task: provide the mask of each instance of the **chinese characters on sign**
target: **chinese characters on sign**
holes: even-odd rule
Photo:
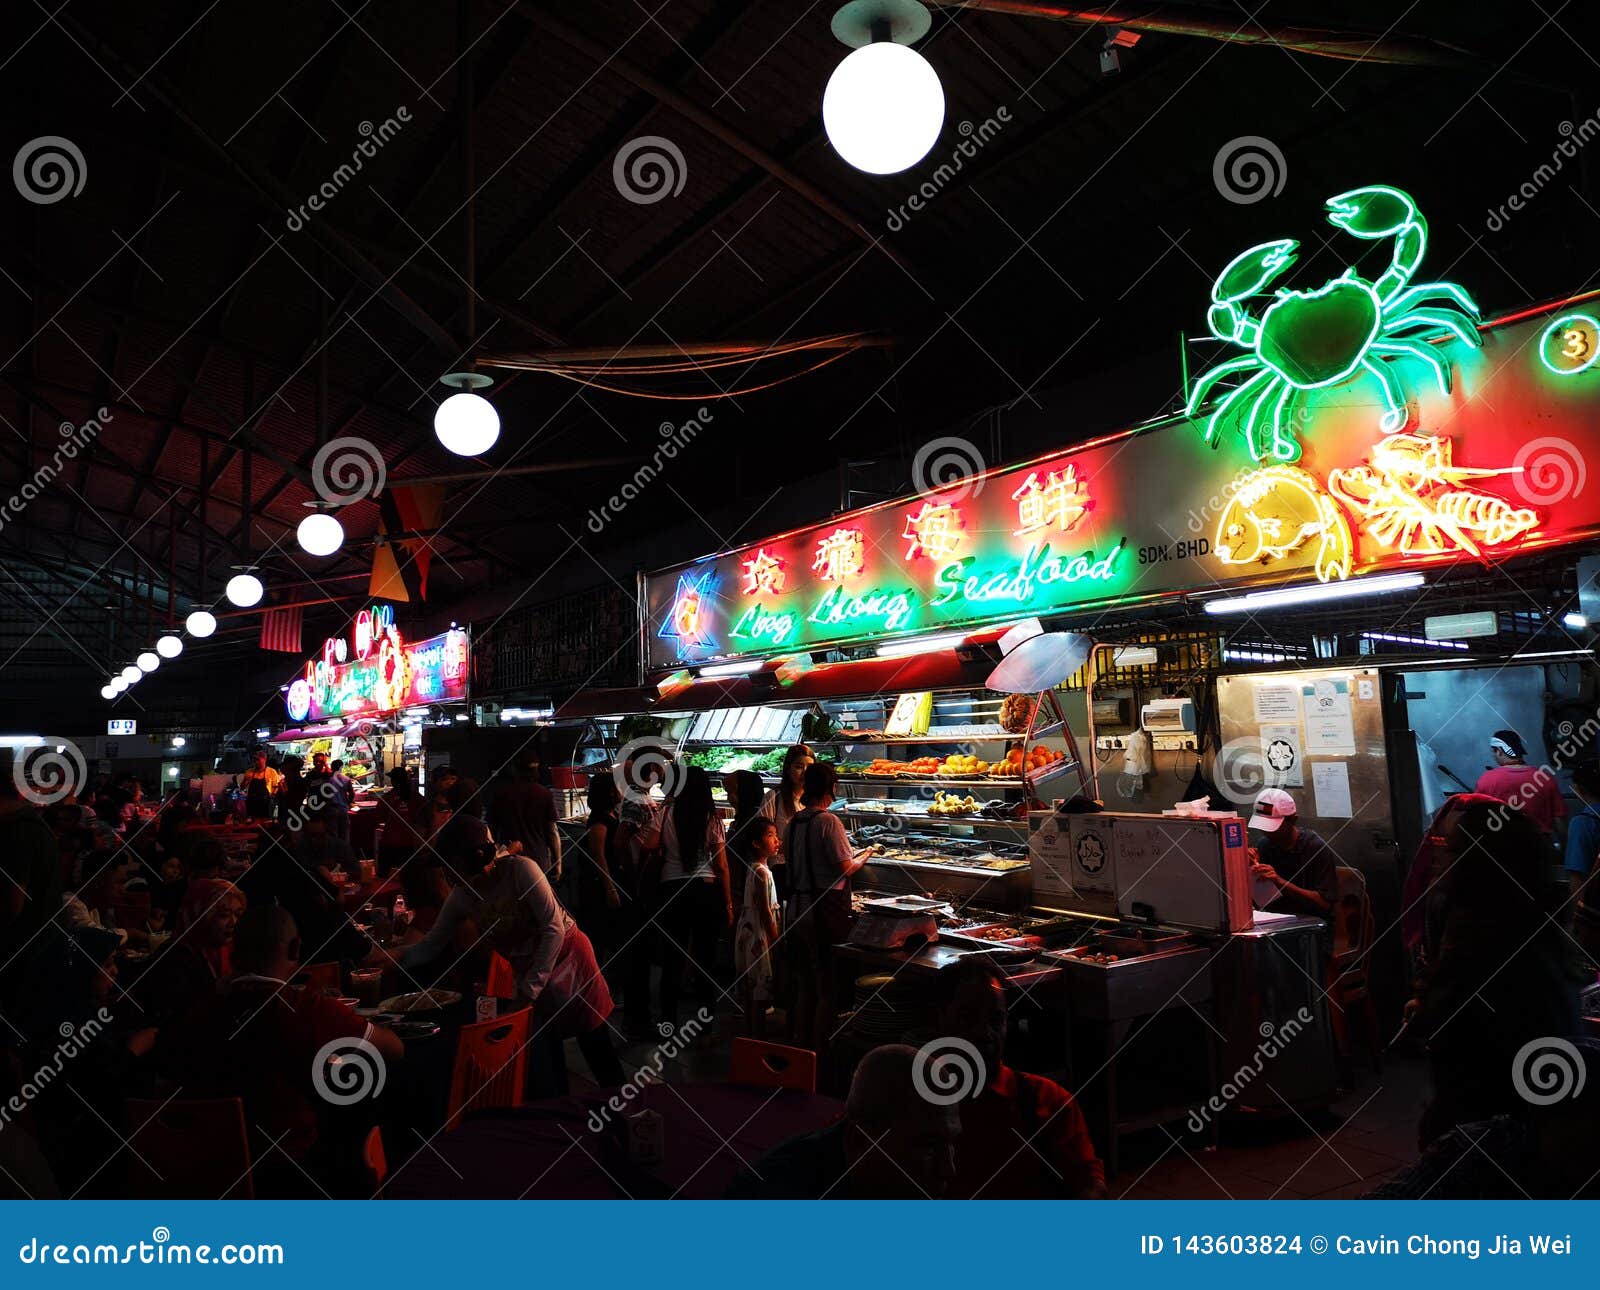
[[[391,607],[379,606],[358,615],[353,635],[354,658],[349,658],[350,648],[340,651],[331,640],[325,643],[322,656],[308,661],[302,674],[291,683],[285,696],[289,718],[296,722],[337,717],[381,715],[414,704],[467,699],[471,664],[469,633],[461,627],[419,642],[406,642],[393,624]]]

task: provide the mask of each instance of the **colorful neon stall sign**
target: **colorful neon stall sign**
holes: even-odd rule
[[[391,608],[383,606],[359,614],[343,662],[333,640],[325,642],[322,656],[307,661],[303,674],[292,680],[285,697],[289,717],[294,723],[340,717],[380,716],[411,705],[467,700],[470,690],[470,634],[460,627],[421,641],[407,642],[393,625]]]
[[[860,510],[642,578],[644,659],[649,674],[748,656],[793,656],[900,636],[1000,625],[1034,615],[1087,624],[1102,609],[1246,586],[1354,579],[1376,572],[1507,556],[1600,537],[1600,491],[1586,465],[1600,458],[1600,292],[1480,323],[1477,303],[1455,282],[1422,280],[1427,223],[1403,192],[1382,186],[1342,193],[1328,202],[1328,219],[1345,233],[1386,246],[1390,261],[1370,282],[1351,271],[1308,291],[1282,288],[1296,244],[1266,243],[1231,261],[1212,288],[1213,334],[1251,352],[1224,360],[1200,379],[1183,415],[1105,436],[1021,464]]]

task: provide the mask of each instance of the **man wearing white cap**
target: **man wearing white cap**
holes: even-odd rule
[[[1336,855],[1319,835],[1298,825],[1296,802],[1290,793],[1280,788],[1266,788],[1258,794],[1248,826],[1251,837],[1252,877],[1277,890],[1267,899],[1256,903],[1270,912],[1329,917],[1337,899]]]

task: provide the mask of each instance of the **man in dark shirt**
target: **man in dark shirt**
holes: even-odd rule
[[[1329,918],[1338,900],[1336,855],[1319,835],[1298,825],[1296,800],[1285,789],[1267,788],[1258,795],[1249,825],[1252,844],[1252,877],[1258,880],[1257,906],[1269,911]],[[1277,890],[1262,901],[1258,884],[1266,884]]]
[[[553,798],[550,792],[539,783],[540,758],[537,751],[529,748],[518,754],[512,777],[497,790],[491,805],[489,822],[497,841],[507,844],[518,841],[523,853],[533,859],[553,882],[561,877],[561,847]]]
[[[957,1109],[919,1096],[918,1051],[907,1045],[887,1045],[868,1052],[854,1072],[843,1121],[821,1131],[803,1135],[780,1145],[734,1181],[727,1194],[730,1199],[937,1199],[946,1192],[954,1174],[954,1148],[961,1131]]]
[[[0,758],[0,1009],[8,1005],[21,977],[28,945],[61,908],[63,896],[58,842],[48,823],[36,809],[19,795],[10,758]]]
[[[955,1156],[956,1176],[947,1194],[953,1199],[1101,1198],[1105,1193],[1104,1166],[1096,1154],[1084,1116],[1070,1092],[1052,1080],[1008,1067],[1003,1061],[1008,1013],[1003,977],[992,960],[971,957],[941,971],[935,984],[939,994],[938,1037],[923,1047],[923,1054],[948,1053],[961,1079],[970,1078],[973,1092],[956,1103],[962,1129]],[[952,1039],[964,1042],[977,1057],[976,1069],[966,1069],[949,1044]]]

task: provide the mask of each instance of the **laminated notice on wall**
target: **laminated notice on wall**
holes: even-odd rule
[[[1353,755],[1356,751],[1354,736],[1350,688],[1348,680],[1324,678],[1301,686],[1305,732],[1305,755]]]
[[[1347,766],[1344,762],[1313,763],[1312,774],[1315,815],[1322,818],[1351,818],[1353,814]]]

